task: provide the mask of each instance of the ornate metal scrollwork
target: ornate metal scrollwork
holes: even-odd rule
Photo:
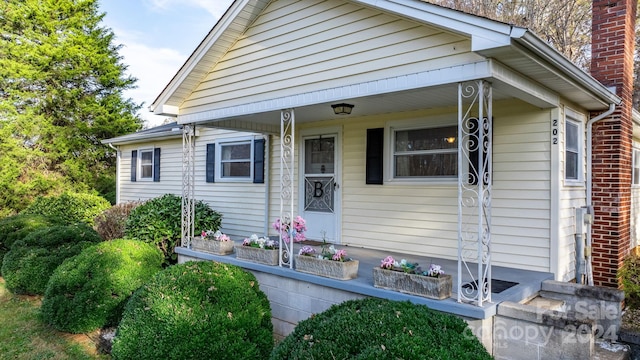
[[[183,147],[182,156],[183,160],[182,167],[182,195],[181,228],[181,247],[189,247],[194,234],[195,209],[194,190],[194,177],[195,167],[194,163],[195,151],[195,125],[191,124],[187,124],[183,126]]]
[[[280,218],[282,223],[291,223],[293,219],[294,203],[293,195],[294,193],[294,183],[293,179],[294,175],[295,115],[293,109],[281,110],[281,132],[280,136],[281,142],[280,151],[281,149],[280,170],[281,168],[280,179],[281,188],[280,195]],[[281,232],[279,235],[280,266],[284,266],[293,267],[292,255],[293,249],[293,236],[289,236],[288,242],[284,240]]]
[[[458,215],[458,302],[472,302],[481,307],[484,302],[491,301],[491,240],[492,134],[492,89],[490,84],[482,80],[458,84],[458,128],[459,142]]]

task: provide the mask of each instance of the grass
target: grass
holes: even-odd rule
[[[97,334],[69,334],[60,332],[41,322],[38,317],[38,313],[41,301],[40,297],[12,295],[6,288],[4,280],[0,276],[0,359],[24,360],[47,359],[111,359],[105,355],[98,355],[95,350],[95,344],[93,340]]]

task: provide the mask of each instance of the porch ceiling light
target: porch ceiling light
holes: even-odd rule
[[[351,104],[342,103],[338,104],[334,104],[330,106],[333,108],[334,114],[339,115],[346,115],[351,114],[352,110],[355,106]]]

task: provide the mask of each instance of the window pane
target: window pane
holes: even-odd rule
[[[221,146],[222,150],[222,160],[250,160],[251,156],[251,146],[250,142],[245,144],[223,145]]]
[[[222,177],[250,177],[251,173],[250,162],[228,162],[222,164]]]
[[[457,175],[457,153],[440,153],[436,154],[410,155],[399,155],[395,157],[395,177],[448,177]]]
[[[334,174],[334,147],[335,137],[327,137],[329,138],[315,139],[305,139],[305,174]]]
[[[395,152],[401,152],[446,149],[457,149],[457,126],[448,126],[450,127],[432,128],[396,131],[396,135]]]
[[[141,168],[142,172],[141,177],[144,178],[151,178],[153,175],[153,169],[152,165],[142,165]]]
[[[565,177],[568,179],[578,179],[578,154],[574,152],[567,151],[566,154],[566,167],[565,171],[566,171]]]
[[[575,123],[567,122],[566,127],[566,148],[567,150],[571,150],[575,152],[578,152],[578,127]]]
[[[151,151],[143,151],[145,152],[141,152],[141,164],[145,165],[146,164],[152,164],[153,158],[153,152]]]
[[[141,172],[140,177],[144,179],[151,178],[153,177],[153,151],[149,150],[140,151],[140,166]]]

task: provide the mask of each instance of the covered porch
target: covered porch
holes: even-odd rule
[[[333,102],[343,102],[353,105],[360,116],[375,116],[424,109],[453,108],[457,133],[444,139],[456,150],[457,168],[450,178],[452,184],[457,183],[457,196],[451,199],[457,206],[457,237],[453,239],[457,244],[457,260],[440,260],[447,273],[454,275],[455,308],[468,309],[469,304],[479,309],[474,311],[466,310],[453,313],[471,312],[475,318],[487,318],[495,307],[484,303],[494,304],[492,286],[497,283],[491,279],[512,281],[494,276],[491,258],[492,162],[493,103],[497,100],[520,99],[539,106],[550,107],[557,99],[548,92],[536,92],[532,95],[521,90],[536,85],[514,74],[510,79],[493,78],[496,72],[508,73],[508,69],[492,60],[450,68],[445,73],[423,74],[414,78],[390,79],[383,83],[365,84],[298,96],[263,104],[254,104],[266,108],[251,108],[241,107],[217,111],[205,114],[179,116],[179,122],[183,124],[183,238],[181,251],[188,251],[190,241],[194,236],[193,221],[195,150],[195,129],[200,126],[208,126],[235,130],[260,132],[278,137],[280,143],[279,158],[273,166],[278,170],[277,178],[271,178],[271,173],[264,176],[279,187],[278,218],[290,222],[301,209],[300,197],[303,190],[298,179],[298,136],[296,132],[299,125],[334,120],[349,121],[337,113],[329,115],[325,112]],[[288,241],[280,237],[280,267],[293,268],[292,254],[296,253],[292,236]],[[371,272],[366,270],[362,275],[362,283],[370,283]],[[335,190],[340,185],[339,181],[331,179],[332,183],[326,186]],[[365,294],[382,292],[367,285]],[[470,79],[466,81],[450,83],[451,78]],[[338,243],[349,245],[338,233]],[[518,281],[516,277],[508,276],[520,284],[528,281]],[[201,120],[203,115],[215,120]],[[357,251],[372,251],[375,255],[375,249]],[[282,109],[286,104],[293,107]]]

